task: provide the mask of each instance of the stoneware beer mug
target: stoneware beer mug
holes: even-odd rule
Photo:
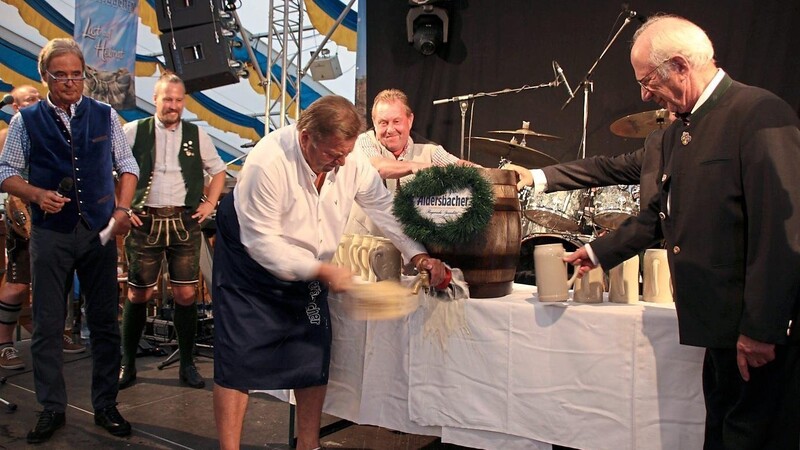
[[[372,235],[364,235],[357,252],[358,256],[358,264],[360,277],[364,281],[369,281],[369,252],[371,251],[374,241]]]
[[[621,263],[613,268],[609,271],[609,301],[617,303],[637,303],[639,298],[639,256],[636,255],[631,258]]]
[[[360,277],[360,265],[359,261],[360,257],[359,253],[359,249],[363,240],[364,236],[360,234],[354,234],[349,251],[350,269],[356,277]]]
[[[601,267],[596,267],[579,279],[575,281],[575,286],[573,296],[574,302],[589,303],[603,303],[603,294],[605,290],[604,274]]]
[[[392,280],[399,281],[402,264],[402,259],[400,251],[394,246],[388,238],[374,237],[375,242],[369,256],[370,276],[370,281],[375,281]]]
[[[573,285],[577,277],[578,271],[569,279],[567,277],[567,263],[562,260],[566,254],[564,247],[560,242],[553,244],[543,244],[537,245],[534,249],[534,260],[536,283],[539,301],[546,302],[555,302],[568,300],[568,291]]]
[[[342,238],[337,249],[337,259],[340,266],[349,269],[351,266],[349,252],[350,254],[350,248],[352,244],[353,236],[352,234],[345,234]]]
[[[649,249],[645,251],[644,260],[644,272],[643,301],[659,303],[673,302],[671,279],[667,256],[667,250],[663,249]]]

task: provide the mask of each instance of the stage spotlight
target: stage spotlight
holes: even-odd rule
[[[447,12],[444,8],[434,6],[427,4],[410,8],[406,17],[407,35],[408,42],[413,44],[414,48],[422,54],[427,56],[435,53],[442,44],[448,42],[448,38],[449,20]]]

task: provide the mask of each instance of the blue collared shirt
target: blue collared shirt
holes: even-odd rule
[[[25,124],[21,114],[17,113],[12,118],[9,124],[7,137],[0,159],[0,184],[8,178],[15,175],[25,177],[28,171],[31,144]],[[110,111],[111,119],[112,161],[117,174],[132,173],[138,177],[139,169],[128,144],[116,111],[112,107]],[[74,104],[70,105],[70,114],[51,103],[49,96],[44,101],[53,109],[71,134],[70,118],[75,112],[77,107],[83,100],[83,96]]]

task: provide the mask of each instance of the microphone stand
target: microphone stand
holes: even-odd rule
[[[599,56],[592,65],[583,79],[576,87],[572,94],[565,102],[560,109],[563,110],[572,102],[579,89],[583,88],[584,93],[583,97],[584,101],[582,131],[582,136],[578,154],[578,159],[584,159],[586,156],[586,150],[587,132],[589,108],[589,95],[593,90],[593,82],[591,78],[596,67],[612,45],[617,39],[625,27],[630,23],[632,18],[636,16],[636,12],[630,11],[620,27],[608,43]]]
[[[533,86],[525,85],[518,88],[508,88],[491,92],[484,92],[462,95],[449,98],[433,100],[433,105],[439,105],[454,102],[459,102],[461,116],[460,149],[460,159],[464,160],[464,143],[466,139],[465,134],[465,119],[466,113],[470,106],[475,103],[470,100],[486,96],[496,96],[508,93],[518,93],[525,90],[536,89],[547,87],[554,87],[559,85],[559,81],[557,77],[556,80],[549,82]],[[466,160],[470,160],[471,156],[471,142],[470,145]],[[470,138],[471,136],[471,125],[470,127]]]

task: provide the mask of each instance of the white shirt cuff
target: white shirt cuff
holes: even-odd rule
[[[599,266],[601,264],[600,263],[590,244],[586,243],[585,247],[588,255],[592,262],[595,266]]]
[[[545,192],[547,188],[547,181],[546,177],[544,173],[541,169],[532,169],[531,171],[534,183],[533,187],[535,192]]]

